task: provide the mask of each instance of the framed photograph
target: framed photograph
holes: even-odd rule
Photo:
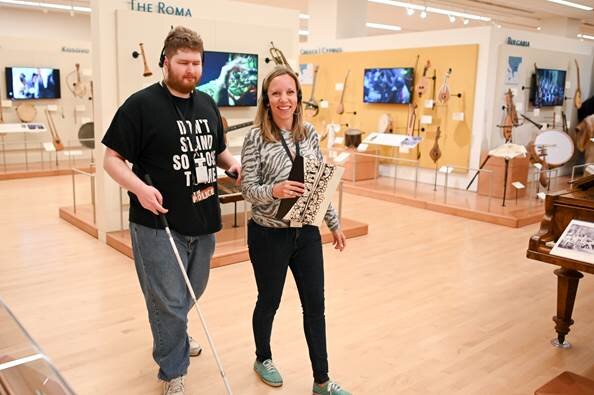
[[[505,84],[512,85],[516,85],[520,83],[520,68],[523,61],[522,57],[516,56],[508,56],[507,64],[506,67]]]
[[[551,251],[551,255],[561,256],[583,262],[594,264],[594,223],[585,221],[576,220],[572,220],[566,228],[561,236],[557,241]]]

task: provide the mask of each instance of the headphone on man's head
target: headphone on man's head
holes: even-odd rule
[[[164,61],[166,56],[165,51],[165,45],[164,45],[160,54],[159,63],[158,61],[158,65],[161,69],[164,65]]]

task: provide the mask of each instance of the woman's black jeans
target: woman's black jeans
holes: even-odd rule
[[[258,291],[258,296],[253,315],[253,329],[256,346],[256,355],[259,362],[272,358],[270,343],[273,320],[280,303],[288,267],[292,271],[298,290],[303,312],[303,325],[315,382],[322,383],[328,381],[328,370],[325,323],[323,254],[320,233],[317,226],[305,226],[301,228],[274,228],[261,226],[250,220],[248,227],[248,239],[249,253],[255,275]]]

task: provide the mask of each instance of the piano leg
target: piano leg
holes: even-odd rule
[[[574,322],[571,318],[577,291],[579,281],[583,274],[575,270],[561,268],[554,271],[558,278],[557,301],[557,315],[553,317],[553,321],[556,323],[555,328],[558,336],[550,342],[555,346],[561,348],[570,348],[571,344],[565,340],[565,336],[569,333],[570,327]]]

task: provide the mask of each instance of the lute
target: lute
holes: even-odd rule
[[[422,76],[421,80],[417,86],[416,88],[418,95],[419,98],[421,98],[427,87],[428,83],[428,79],[427,75],[428,71],[431,66],[430,60],[426,60],[428,61],[424,67]]]
[[[439,90],[438,97],[439,103],[443,104],[447,103],[450,97],[450,92],[448,82],[450,75],[451,77],[452,70],[450,67],[447,73],[446,73],[444,81]]]
[[[349,74],[350,74],[350,70],[347,70],[347,72],[344,81],[343,88],[341,94],[340,101],[337,107],[337,109],[336,111],[338,115],[342,115],[344,112],[344,95]]]
[[[310,98],[306,101],[304,101],[305,109],[306,114],[311,117],[315,117],[319,112],[319,103],[315,100],[314,95],[316,83],[317,75],[319,67],[316,65],[314,69],[312,88]]]
[[[580,86],[580,74],[579,65],[577,59],[575,59],[577,78],[577,85],[574,97],[574,104],[577,109],[580,109],[582,105],[582,96]]]
[[[63,150],[64,146],[61,141],[60,137],[55,126],[55,124],[52,116],[50,112],[46,109],[45,110],[45,114],[48,121],[49,130],[52,138],[52,142],[57,152],[58,151]]]
[[[440,148],[439,145],[439,140],[441,133],[440,127],[438,125],[437,129],[433,146],[430,151],[429,154],[430,157],[435,164],[437,164],[437,162],[441,157],[442,153]]]

